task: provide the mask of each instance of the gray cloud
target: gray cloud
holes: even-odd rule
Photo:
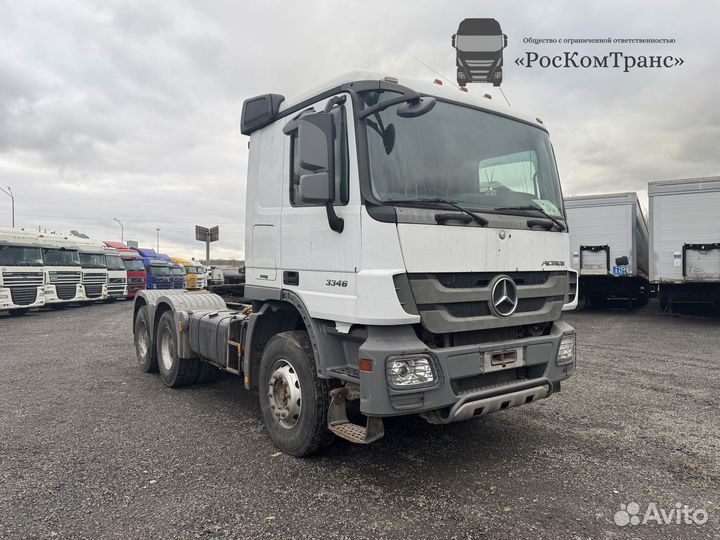
[[[14,186],[19,225],[64,230],[75,228],[99,238],[118,238],[119,229],[111,217],[123,219],[127,237],[154,246],[156,226],[161,228],[161,247],[182,256],[202,256],[202,245],[193,240],[193,224],[222,225],[216,254],[242,256],[247,139],[239,134],[238,123],[242,100],[272,90],[289,96],[350,69],[367,68],[428,79],[437,76],[407,55],[412,53],[451,78],[455,72],[450,36],[464,17],[491,16],[498,19],[509,37],[503,88],[515,107],[542,117],[550,127],[566,194],[645,189],[648,180],[718,173],[720,138],[719,75],[713,65],[715,48],[708,45],[720,7],[709,3],[691,10],[675,2],[500,2],[445,2],[425,0],[408,3],[311,1],[288,3],[191,2],[153,3],[136,1],[95,3],[80,1],[62,2],[0,2],[0,183]],[[529,50],[552,53],[569,47],[523,45],[523,37],[604,37],[674,37],[677,44],[612,46],[617,51],[683,56],[686,65],[672,70],[530,70],[516,67],[511,60]],[[584,54],[607,52],[607,46],[590,45],[575,49]],[[0,198],[0,221],[8,223],[9,201]]]

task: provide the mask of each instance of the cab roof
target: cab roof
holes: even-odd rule
[[[536,126],[542,129],[547,130],[541,120],[534,116],[523,113],[506,105],[495,97],[491,99],[484,97],[488,90],[486,86],[475,85],[468,87],[468,92],[462,91],[451,82],[445,81],[438,85],[429,79],[425,80],[403,77],[396,77],[378,72],[358,70],[344,74],[282,101],[278,110],[278,115],[282,116],[285,111],[301,105],[306,102],[310,102],[332,91],[339,91],[343,88],[362,81],[392,82],[411,89],[419,93],[436,97],[441,99],[468,105],[501,114]]]

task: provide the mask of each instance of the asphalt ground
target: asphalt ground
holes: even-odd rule
[[[720,319],[716,317],[661,314],[655,302],[640,311],[577,311],[564,316],[578,331],[578,363],[575,375],[552,398],[464,423],[434,427],[415,417],[387,420],[385,439],[364,448],[339,440],[321,456],[300,460],[278,453],[264,433],[256,394],[245,391],[239,379],[228,375],[213,383],[176,390],[165,388],[157,375],[144,374],[136,367],[131,332],[131,303],[120,303],[35,312],[16,319],[0,314],[0,537],[47,538],[199,538],[224,537],[263,538],[717,538],[720,534],[720,375]],[[678,503],[707,512],[706,524],[659,524],[655,521],[617,526],[613,516],[631,502],[638,503],[640,519],[651,505],[667,514]]]

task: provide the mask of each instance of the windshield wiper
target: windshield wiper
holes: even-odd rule
[[[440,198],[431,198],[429,199],[417,199],[395,200],[388,200],[383,202],[391,204],[416,205],[421,206],[425,206],[439,204],[443,204],[452,207],[469,216],[481,226],[487,226],[489,220],[463,207],[455,202]]]
[[[563,224],[540,207],[536,205],[523,205],[525,206],[520,206],[502,207],[494,209],[496,211],[525,211],[530,210],[539,212],[542,216],[548,219],[556,225],[561,232],[567,229]]]

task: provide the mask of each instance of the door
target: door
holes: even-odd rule
[[[312,317],[343,321],[343,315],[354,313],[356,300],[356,275],[361,260],[360,245],[360,214],[361,202],[359,188],[354,124],[350,95],[340,94],[346,99],[340,104],[333,98],[332,112],[335,129],[334,151],[335,173],[335,198],[333,206],[336,214],[345,222],[341,233],[332,230],[329,224],[326,207],[321,204],[310,204],[302,201],[299,194],[299,184],[300,176],[309,172],[302,169],[297,151],[299,141],[298,129],[286,137],[282,218],[281,267],[283,288],[297,290]],[[329,100],[322,100],[312,107],[317,113],[324,110]]]

